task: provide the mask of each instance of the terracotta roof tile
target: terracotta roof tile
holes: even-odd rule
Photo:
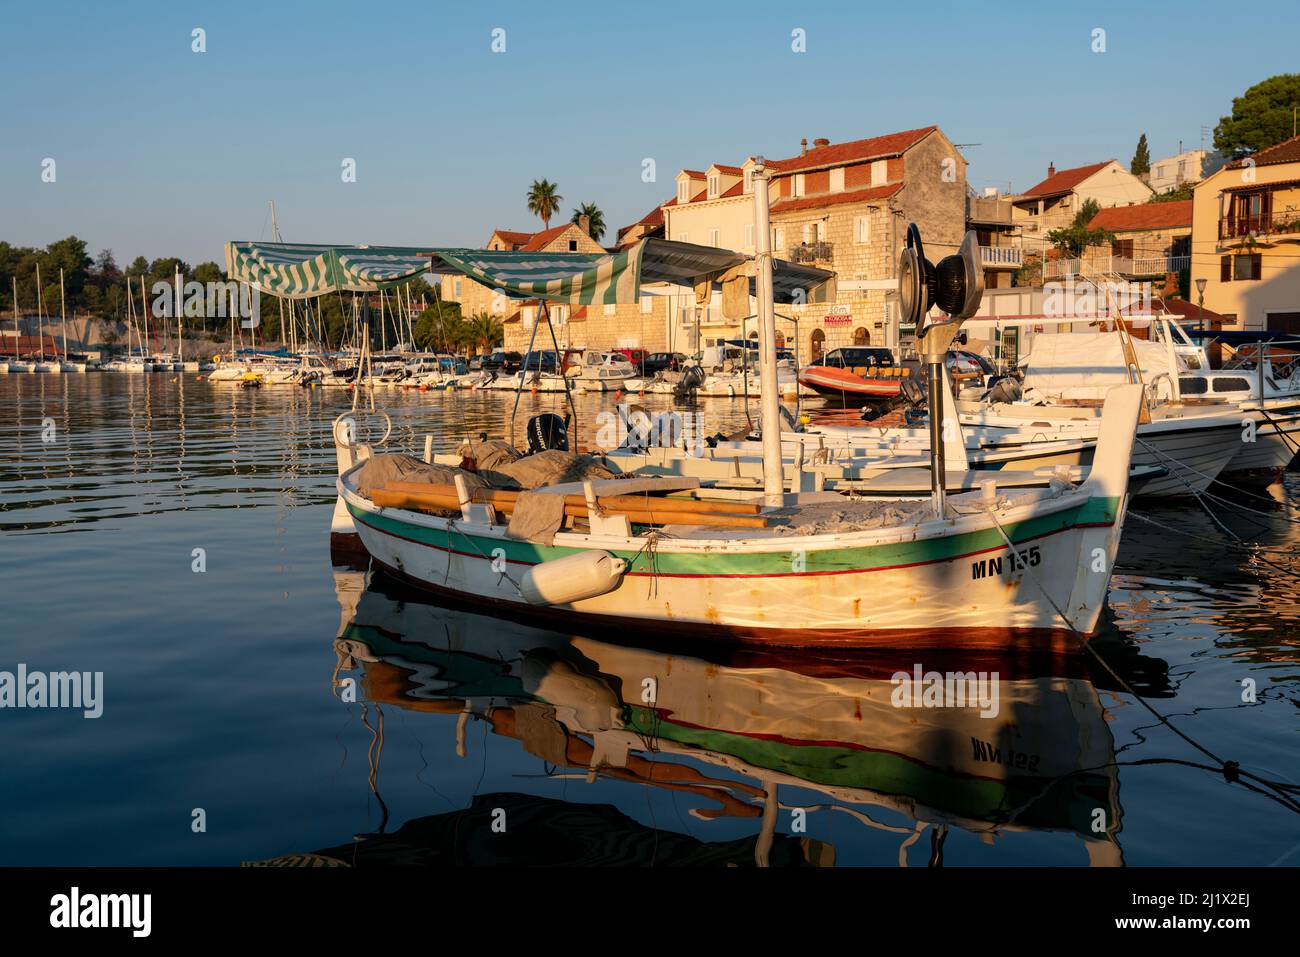
[[[805,155],[775,161],[768,164],[782,174],[790,173],[823,166],[829,166],[899,155],[939,127],[931,125],[927,127],[810,149]]]
[[[1089,223],[1089,228],[1102,229],[1113,232],[1191,227],[1193,200],[1171,202],[1153,203],[1108,208],[1100,210]]]
[[[520,251],[529,252],[539,251],[575,224],[565,223],[560,225],[532,234],[529,240],[521,247]]]
[[[1258,152],[1249,157],[1256,166],[1277,164],[1293,162],[1300,162],[1300,136],[1295,136]],[[1229,168],[1238,168],[1244,165],[1244,158],[1228,164]]]
[[[780,213],[857,202],[861,202],[887,198],[902,189],[902,184],[897,183],[838,193],[826,193],[795,199],[784,197],[772,203],[772,213]]]
[[[528,232],[505,230],[498,229],[493,232],[492,236],[499,237],[510,244],[522,244],[527,242],[533,234]]]
[[[1023,193],[1020,197],[1049,197],[1070,192],[1085,180],[1114,161],[1109,160],[1102,162],[1058,171]]]

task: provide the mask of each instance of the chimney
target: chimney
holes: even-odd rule
[[[1056,171],[1054,164],[1049,162],[1049,166],[1047,171],[1047,175],[1049,178],[1055,175]]]
[[[580,230],[586,235],[590,236],[590,217],[584,214],[579,216],[577,224]]]
[[[814,138],[813,145],[814,149],[822,148],[830,145],[829,138]]]
[[[807,152],[808,141],[806,137],[801,139],[801,150],[800,155],[801,157],[806,156]]]

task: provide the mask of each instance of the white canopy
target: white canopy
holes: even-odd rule
[[[1130,381],[1123,346],[1118,332],[1096,333],[1039,333],[1034,336],[1030,352],[1020,360],[1024,371],[1024,391],[1034,389],[1041,397],[1052,399],[1104,399],[1108,388]],[[1151,385],[1159,376],[1175,375],[1188,370],[1181,357],[1173,355],[1174,368],[1170,366],[1171,354],[1165,343],[1134,339],[1132,343],[1145,384]],[[1167,383],[1157,383],[1160,394],[1172,395],[1172,386]]]

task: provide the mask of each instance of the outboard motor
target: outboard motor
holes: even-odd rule
[[[563,419],[554,413],[542,413],[529,419],[526,427],[529,455],[550,450],[569,451],[567,432],[567,417]]]
[[[900,408],[911,410],[924,410],[928,403],[926,389],[919,380],[924,377],[909,377],[902,380],[898,395],[886,402],[869,404],[863,408],[861,416],[863,421],[872,421]]]
[[[1012,376],[1002,376],[996,378],[983,397],[984,401],[992,403],[1007,403],[1014,402],[1020,399],[1022,395],[1022,383]]]
[[[682,399],[690,397],[705,381],[706,374],[700,366],[694,365],[685,370],[674,391],[677,398]]]

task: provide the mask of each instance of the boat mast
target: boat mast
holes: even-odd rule
[[[39,262],[35,266],[36,272],[36,286],[38,311],[37,316],[38,320],[37,327],[37,344],[41,351],[39,356],[43,356],[43,329],[44,325],[43,306],[43,293]],[[33,352],[32,355],[37,357],[37,353]]]
[[[20,331],[19,322],[19,311],[16,275],[12,278],[15,334],[14,343],[14,361],[16,364],[19,360]]]
[[[68,357],[66,331],[66,299],[64,279],[64,270],[60,268],[61,317],[63,353],[63,359],[66,364]]]
[[[183,339],[182,322],[183,298],[181,276],[178,266],[175,271],[176,309],[178,344],[177,360],[183,364]]]
[[[773,274],[768,186],[769,178],[763,157],[756,157],[756,165],[753,171],[757,268],[756,289],[758,304],[760,361],[760,410],[762,426],[764,489],[765,504],[774,507],[782,506],[784,499],[784,482],[781,443],[780,402],[777,381],[777,366],[775,346],[775,317],[772,280]]]

